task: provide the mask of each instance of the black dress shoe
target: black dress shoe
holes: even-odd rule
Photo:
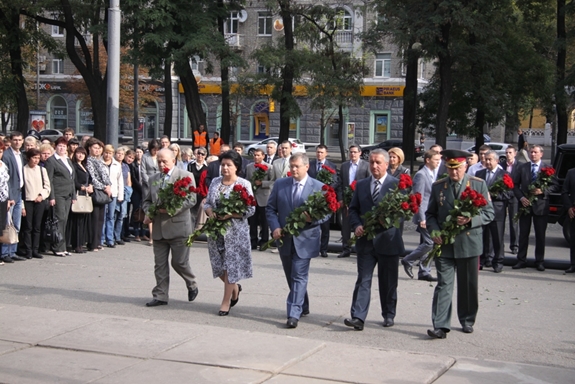
[[[188,299],[190,302],[195,300],[199,292],[199,289],[197,288],[189,290],[188,291]]]
[[[401,263],[403,266],[406,274],[412,279],[414,278],[413,272],[412,271],[412,267],[408,262],[403,259],[402,258]]]
[[[424,275],[426,276],[422,276],[418,277],[418,280],[421,280],[431,282],[436,282],[437,280],[437,278],[430,275]]]
[[[114,248],[116,247],[115,244],[111,243],[107,243],[109,244],[106,244],[106,247],[110,248]]]
[[[169,304],[165,301],[162,301],[154,299],[150,302],[146,303],[146,306],[149,307],[153,307],[165,305]]]
[[[122,240],[118,240],[114,243],[117,245],[125,245],[125,242]]]
[[[32,259],[32,253],[30,252],[31,253],[27,253],[24,255],[20,257],[23,257],[27,259]]]
[[[543,264],[538,264],[536,267],[537,270],[540,271],[545,271],[545,268]]]
[[[427,332],[428,336],[439,339],[445,339],[446,337],[446,332],[441,329],[428,329]]]
[[[320,255],[322,257],[327,258],[328,256],[327,252],[321,252]]]
[[[490,268],[492,267],[492,262],[491,260],[487,260],[484,264],[485,267]]]
[[[221,311],[221,309],[218,313],[219,316],[225,316],[229,315],[229,310],[227,311]]]
[[[385,319],[383,323],[383,327],[390,327],[394,326],[394,319],[390,318],[386,318],[388,319]]]
[[[233,299],[230,300],[230,308],[235,306],[238,302],[239,300],[239,296],[242,290],[242,288],[240,284],[236,284],[238,285],[238,294],[235,300]]]
[[[350,251],[344,251],[340,253],[337,257],[338,258],[343,258],[350,257],[351,253]]]
[[[473,333],[474,330],[472,326],[468,325],[467,326],[463,326],[462,329],[463,333],[467,333],[468,334]]]
[[[122,238],[122,241],[126,243],[132,242],[131,241],[129,238],[125,237],[126,238]]]
[[[302,312],[302,316],[306,316],[310,314],[310,312],[308,308],[307,310],[303,310]]]
[[[511,251],[512,254],[515,255],[518,253],[518,249],[516,248],[512,248]]]
[[[357,318],[348,318],[344,319],[344,324],[347,326],[352,327],[356,330],[358,331],[362,331],[364,327],[364,322],[361,320]]]
[[[575,273],[575,266],[573,266],[569,267],[566,271],[565,269],[565,273]]]
[[[297,328],[298,324],[298,319],[289,317],[286,323],[287,328],[294,329],[292,328]]]
[[[526,262],[521,261],[517,262],[514,266],[513,264],[512,269],[519,269],[526,268],[527,266]]]
[[[7,256],[3,257],[2,256],[1,260],[6,263],[14,263],[14,262],[11,257]]]
[[[503,266],[501,265],[495,265],[497,266],[493,266],[494,272],[497,273],[501,273],[503,268]]]
[[[42,259],[44,259],[42,258],[44,257],[37,252],[33,252],[32,255],[33,258]]]
[[[26,258],[15,255],[10,257],[12,258],[11,259],[15,261],[22,261],[26,260]]]

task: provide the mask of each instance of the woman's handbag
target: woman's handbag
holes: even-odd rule
[[[72,212],[75,213],[83,214],[90,213],[93,211],[93,204],[92,199],[90,196],[85,194],[83,195],[80,194],[80,191],[77,191],[76,203],[72,204],[71,209]]]
[[[3,231],[1,236],[0,237],[0,243],[5,244],[14,244],[18,243],[18,232],[17,232],[12,220],[12,217],[9,210],[8,217],[8,221],[6,226]]]
[[[52,244],[57,244],[62,240],[62,236],[59,230],[59,222],[55,215],[53,206],[52,206],[44,224],[44,239],[47,243]]]
[[[132,222],[138,222],[136,223],[143,222],[145,217],[145,213],[143,209],[140,207],[133,211],[132,216]]]
[[[91,197],[92,197],[92,201],[93,205],[105,205],[111,202],[112,200],[110,196],[108,196],[108,194],[102,190],[96,189],[94,189],[94,191]]]

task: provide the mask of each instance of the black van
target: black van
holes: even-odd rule
[[[561,188],[567,173],[570,169],[575,167],[575,144],[562,144],[557,147],[557,151],[553,163],[554,169],[555,167],[557,179]],[[563,207],[561,192],[557,193],[551,193],[549,197],[550,202],[548,219],[548,223],[555,224],[557,222],[562,225],[564,238],[570,243],[570,239],[569,230],[570,222]]]

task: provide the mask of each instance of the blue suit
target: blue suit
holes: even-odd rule
[[[310,259],[318,256],[320,248],[320,238],[321,234],[320,225],[324,222],[329,220],[330,214],[322,219],[309,224],[301,230],[300,235],[295,237],[288,235],[283,237],[283,245],[279,247],[279,251],[284,271],[290,290],[287,301],[287,317],[299,319],[303,311],[309,311],[309,303],[307,295],[307,288]],[[275,182],[266,207],[266,215],[270,229],[273,233],[276,229],[284,227],[288,216],[297,206],[293,205],[292,196],[294,179],[289,177],[279,179]],[[305,202],[309,195],[322,190],[323,183],[309,177],[302,189],[300,201]]]
[[[394,319],[396,312],[399,257],[404,254],[405,250],[401,232],[398,228],[393,227],[377,234],[374,239],[368,241],[366,236],[359,238],[356,243],[358,275],[354,289],[351,310],[351,317],[365,321],[369,308],[371,293],[371,285],[374,268],[378,264],[378,278],[380,301],[383,319]],[[363,226],[362,216],[380,201],[382,197],[394,190],[399,180],[388,174],[380,188],[379,197],[374,201],[372,197],[372,185],[374,181],[373,176],[358,181],[349,209],[350,224],[353,231],[359,226]]]

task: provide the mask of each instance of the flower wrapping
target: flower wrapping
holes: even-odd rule
[[[353,194],[356,188],[357,182],[355,179],[351,184],[345,187],[343,195],[343,204],[348,208],[350,204],[353,196]]]
[[[268,170],[268,166],[264,165],[266,164],[254,164],[255,170],[253,174],[251,179],[252,189],[255,192],[260,187],[255,184],[255,181],[260,181],[264,180]]]
[[[286,223],[282,230],[282,237],[286,235],[298,236],[308,223],[307,218],[309,217],[312,222],[320,220],[330,214],[337,212],[339,205],[335,191],[332,187],[326,184],[322,188],[322,190],[309,195],[304,204],[294,209],[286,219]],[[262,251],[267,250],[276,240],[272,239],[260,247]],[[279,239],[280,247],[283,241]]]
[[[336,171],[330,167],[326,165],[322,165],[322,166],[321,170],[317,173],[316,179],[321,182],[327,185],[331,185],[333,182],[334,175],[336,174]]]
[[[434,230],[430,234],[432,238],[437,237],[442,237],[442,244],[434,244],[433,248],[429,253],[424,262],[425,265],[429,265],[434,258],[441,256],[442,249],[442,245],[447,244],[453,244],[457,235],[458,235],[466,229],[466,225],[458,225],[456,217],[461,216],[469,218],[473,218],[479,214],[482,208],[488,204],[484,196],[480,193],[472,189],[467,185],[465,189],[461,194],[459,198],[454,200],[454,207],[446,218],[441,231]]]
[[[190,247],[200,234],[205,233],[208,238],[214,238],[225,235],[225,234],[231,223],[232,218],[222,219],[225,216],[237,214],[243,214],[249,206],[256,206],[256,201],[253,195],[250,194],[245,187],[239,184],[236,184],[227,198],[221,193],[218,207],[214,209],[215,217],[211,217],[207,219],[205,224],[199,229],[193,232],[186,241],[186,246]]]
[[[184,203],[192,194],[199,193],[198,189],[192,185],[192,179],[189,177],[184,177],[179,179],[173,183],[167,183],[158,190],[158,197],[156,203],[151,204],[146,213],[146,214],[151,220],[158,214],[160,209],[166,209],[168,216],[173,216],[182,208]],[[169,168],[164,168],[162,172],[166,176],[169,172]],[[161,183],[161,181],[155,183]]]
[[[521,216],[529,213],[532,205],[539,198],[533,193],[537,189],[541,189],[544,195],[549,187],[556,172],[553,167],[542,167],[539,172],[535,181],[530,184],[528,188],[529,190],[529,195],[525,197],[529,200],[529,204],[526,208],[519,203],[520,209],[516,214],[513,219],[516,222],[518,222]]]

